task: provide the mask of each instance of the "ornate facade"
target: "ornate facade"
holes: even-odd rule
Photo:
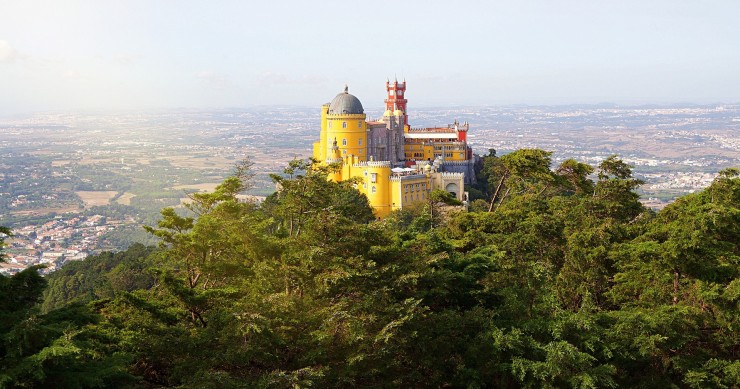
[[[341,167],[330,178],[337,181],[358,178],[357,188],[368,197],[377,217],[384,218],[394,211],[416,203],[428,201],[430,192],[435,189],[442,189],[452,193],[459,201],[466,201],[465,182],[470,182],[473,177],[466,177],[472,169],[461,170],[460,166],[472,166],[472,152],[467,143],[468,124],[456,122],[445,127],[427,128],[411,128],[408,123],[406,91],[406,82],[386,81],[385,111],[382,118],[368,121],[360,100],[348,92],[347,87],[329,103],[322,105],[320,139],[313,146],[313,158],[325,164],[336,163]],[[454,170],[445,168],[454,166]]]

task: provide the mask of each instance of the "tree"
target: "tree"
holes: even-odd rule
[[[10,277],[0,275],[0,387],[100,387],[104,385],[119,386],[135,382],[135,378],[126,372],[128,356],[115,351],[116,340],[92,327],[100,319],[88,307],[76,305],[53,311],[44,315],[39,314],[38,307],[46,282],[38,273],[39,267],[32,266]],[[3,226],[2,233],[9,236],[11,231]]]
[[[513,190],[515,195],[532,194],[541,195],[554,181],[553,173],[550,171],[551,153],[537,149],[521,149],[501,157],[498,161],[494,161],[489,178],[498,177],[498,182],[493,193],[489,210],[494,210],[493,206],[496,201],[503,203]]]
[[[615,154],[602,161],[599,166],[598,173],[599,180],[594,188],[593,196],[595,201],[591,203],[591,211],[595,213],[599,217],[605,217],[612,218],[622,221],[631,221],[643,212],[644,208],[639,201],[639,195],[633,191],[645,182],[633,178],[631,168],[617,157]]]
[[[572,159],[567,159],[556,169],[556,173],[560,179],[561,184],[567,192],[578,195],[589,194],[593,193],[593,183],[588,177],[594,170],[592,166],[582,163],[580,163]]]
[[[3,226],[0,226],[0,262],[4,262],[5,260],[5,255],[3,251],[4,247],[6,247],[5,239],[8,237],[12,236],[11,230],[7,227]]]

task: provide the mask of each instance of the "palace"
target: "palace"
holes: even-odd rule
[[[473,153],[467,142],[468,123],[455,122],[444,127],[426,128],[411,128],[408,123],[406,91],[406,82],[386,81],[385,111],[381,119],[368,121],[360,100],[349,92],[347,87],[330,102],[322,106],[320,140],[313,145],[313,158],[325,164],[336,163],[341,167],[329,178],[338,181],[359,178],[357,188],[368,197],[377,217],[384,218],[394,211],[416,203],[428,201],[431,190],[440,189],[448,191],[461,201],[466,201],[465,182],[473,182]]]

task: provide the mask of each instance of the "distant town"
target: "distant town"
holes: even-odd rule
[[[6,274],[13,274],[33,265],[45,265],[41,270],[42,275],[54,271],[69,261],[74,261],[84,259],[90,254],[98,251],[99,240],[105,233],[120,227],[126,223],[133,224],[134,220],[107,220],[103,215],[94,215],[90,217],[68,215],[60,216],[39,226],[33,225],[26,225],[13,231],[14,236],[9,249],[12,253],[7,263],[2,264],[2,272]]]
[[[40,114],[0,118],[0,224],[14,230],[6,251],[9,260],[0,266],[0,272],[13,273],[32,265],[45,265],[45,273],[99,251],[124,249],[133,242],[156,243],[140,226],[157,224],[159,210],[170,205],[181,210],[190,193],[211,190],[232,171],[235,164],[248,156],[254,163],[255,187],[249,194],[262,198],[275,190],[268,174],[280,172],[291,159],[311,157],[311,144],[318,136],[319,110],[296,107],[268,107],[204,112],[183,110],[137,113]],[[469,142],[477,154],[486,155],[493,149],[499,155],[521,148],[539,148],[553,152],[554,165],[569,157],[593,165],[614,153],[633,166],[637,176],[646,182],[639,190],[645,204],[658,210],[678,197],[707,187],[721,169],[740,166],[740,105],[622,107],[603,105],[598,106],[421,108],[412,110],[413,125],[423,126],[457,121],[470,123]],[[368,120],[383,113],[367,110]]]

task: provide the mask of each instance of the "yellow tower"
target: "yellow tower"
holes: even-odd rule
[[[320,153],[314,157],[323,162],[327,157],[332,155],[333,142],[336,138],[341,157],[355,156],[361,161],[365,161],[367,157],[367,131],[366,117],[361,102],[354,96],[348,93],[348,89],[346,86],[344,92],[338,94],[326,108],[322,106],[322,134],[326,136],[319,142]]]
[[[391,197],[389,177],[391,176],[391,166],[389,161],[369,161],[359,164],[363,169],[363,191],[368,198],[370,205],[374,208],[376,216],[382,218],[388,216],[391,212]]]

